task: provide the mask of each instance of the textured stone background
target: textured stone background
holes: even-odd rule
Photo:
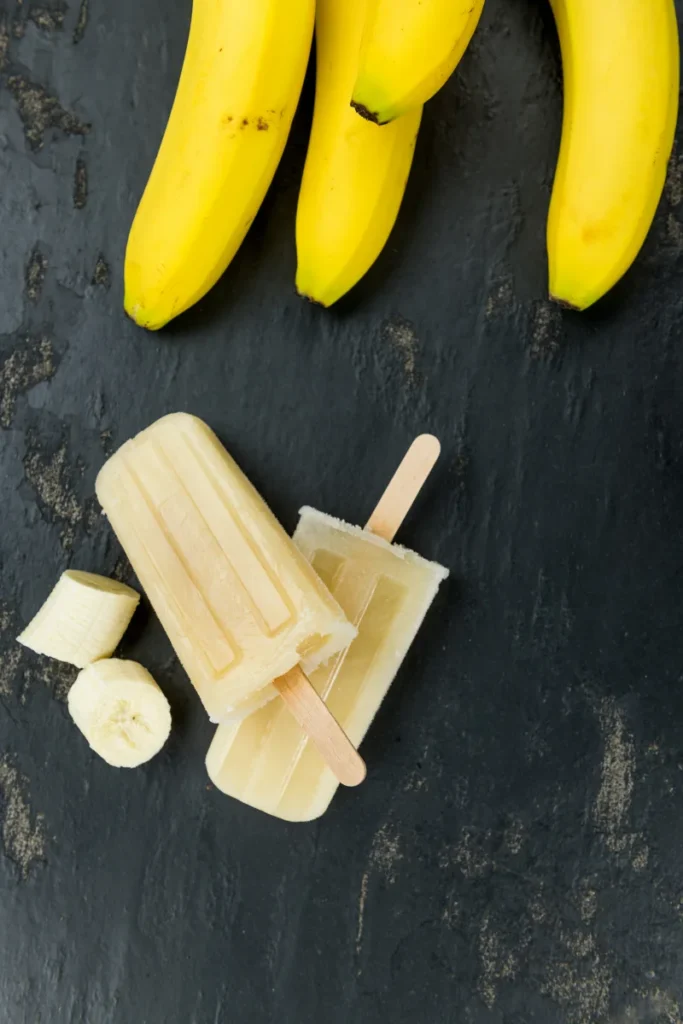
[[[554,28],[545,0],[489,0],[480,31],[458,74],[427,110],[404,209],[387,251],[363,284],[331,313],[308,306],[294,292],[293,222],[311,107],[311,82],[274,187],[237,260],[208,299],[161,335],[146,335],[123,317],[120,272],[127,230],[156,151],[182,61],[189,0],[0,0],[0,1018],[4,1024],[349,1024],[680,1024],[683,1019],[683,704],[680,607],[683,582],[683,359],[682,350],[683,158],[675,154],[658,219],[637,266],[610,298],[588,315],[564,314],[545,301],[544,229],[560,126],[560,74]],[[172,702],[175,728],[164,753],[138,772],[115,772],[90,753],[63,705],[73,673],[30,655],[12,641],[67,565],[129,577],[129,570],[94,501],[93,480],[107,453],[154,418],[176,408],[198,412],[217,430],[289,529],[305,501],[356,522],[363,519],[416,431],[434,430],[445,445],[441,466],[400,538],[453,572],[364,746],[371,774],[361,791],[341,793],[320,823],[289,827],[230,801],[210,787],[202,763],[212,730],[153,618],[141,611],[123,649],[153,670]]]

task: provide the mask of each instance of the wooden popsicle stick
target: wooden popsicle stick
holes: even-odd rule
[[[293,716],[314,743],[337,778],[344,786],[355,787],[364,781],[367,771],[364,761],[324,702],[299,666],[296,666],[285,675],[275,680],[274,685]]]
[[[364,528],[390,542],[394,538],[439,457],[441,448],[439,440],[432,435],[424,434],[417,437],[404,457]]]
[[[367,770],[365,763],[345,732],[298,665],[285,675],[275,680],[274,685],[292,714],[315,745],[328,766],[343,785],[356,786],[365,780]],[[391,543],[440,455],[440,443],[436,437],[424,433],[413,442],[364,528]]]

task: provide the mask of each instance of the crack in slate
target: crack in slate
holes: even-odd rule
[[[102,286],[106,288],[110,287],[111,275],[110,268],[101,253],[98,257],[92,279],[92,284],[98,286]]]
[[[53,32],[62,31],[64,26],[64,20],[67,10],[66,6],[53,7],[39,6],[30,9],[28,13],[28,18],[40,29],[46,32]]]
[[[31,252],[25,272],[26,294],[31,301],[35,302],[40,298],[48,264],[47,259],[41,252],[37,244]]]
[[[25,136],[31,148],[35,151],[40,150],[44,144],[45,133],[51,128],[55,128],[67,135],[88,135],[91,126],[81,120],[74,114],[63,108],[59,100],[42,86],[32,82],[24,75],[16,74],[7,78],[7,85],[17,105],[19,114],[23,124]]]
[[[76,209],[83,209],[87,205],[88,195],[88,173],[86,161],[82,157],[77,159],[74,178],[73,204]]]
[[[89,12],[89,0],[81,0],[77,21],[73,35],[73,41],[74,45],[78,45],[83,39],[87,27]]]
[[[43,814],[33,815],[26,794],[28,782],[22,777],[9,756],[5,755],[0,760],[0,794],[3,806],[2,843],[6,856],[17,864],[20,870],[22,879],[26,880],[34,863],[45,861],[45,842],[44,819]]]
[[[0,428],[9,428],[12,424],[18,395],[51,378],[56,371],[55,353],[51,341],[44,337],[37,340],[26,339],[26,345],[12,352],[0,366]]]

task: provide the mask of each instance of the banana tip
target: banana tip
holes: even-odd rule
[[[379,115],[371,110],[365,105],[356,101],[352,100],[351,103],[352,108],[363,118],[375,124],[380,125],[386,123],[386,122],[381,121]]]
[[[326,303],[320,300],[315,298],[301,289],[297,289],[298,295],[312,305],[325,309],[328,308]]]
[[[138,305],[130,306],[124,302],[124,311],[128,318],[134,322],[137,326],[150,331],[157,331],[164,326],[166,321],[163,323],[152,323],[145,319]]]
[[[564,309],[576,312],[581,312],[585,307],[573,303],[567,300],[561,298],[551,293],[549,295],[550,300],[560,307]]]

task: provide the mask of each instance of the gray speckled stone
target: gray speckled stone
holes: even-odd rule
[[[207,299],[160,335],[144,334],[122,312],[121,266],[127,230],[156,151],[182,59],[190,6],[151,0],[0,0],[0,504],[0,1018],[4,1024],[387,1024],[674,1024],[683,1020],[683,704],[680,614],[683,556],[682,165],[676,154],[656,225],[635,268],[609,298],[583,317],[564,313],[545,302],[544,230],[560,127],[561,93],[557,46],[547,5],[529,0],[490,0],[476,39],[456,76],[427,110],[404,209],[386,252],[362,284],[330,313],[311,307],[294,294],[294,214],[311,110],[311,81],[275,185],[233,266]],[[399,538],[453,572],[362,749],[371,770],[364,788],[339,794],[326,818],[310,826],[287,826],[231,801],[211,788],[202,765],[212,730],[155,620],[142,608],[123,648],[154,672],[172,702],[175,728],[165,751],[141,771],[115,772],[89,752],[62,703],[73,674],[17,647],[12,640],[67,565],[127,576],[128,568],[93,499],[94,478],[107,453],[156,417],[177,408],[200,414],[215,428],[289,529],[304,502],[361,522],[416,431],[430,429],[444,441],[441,465]]]

